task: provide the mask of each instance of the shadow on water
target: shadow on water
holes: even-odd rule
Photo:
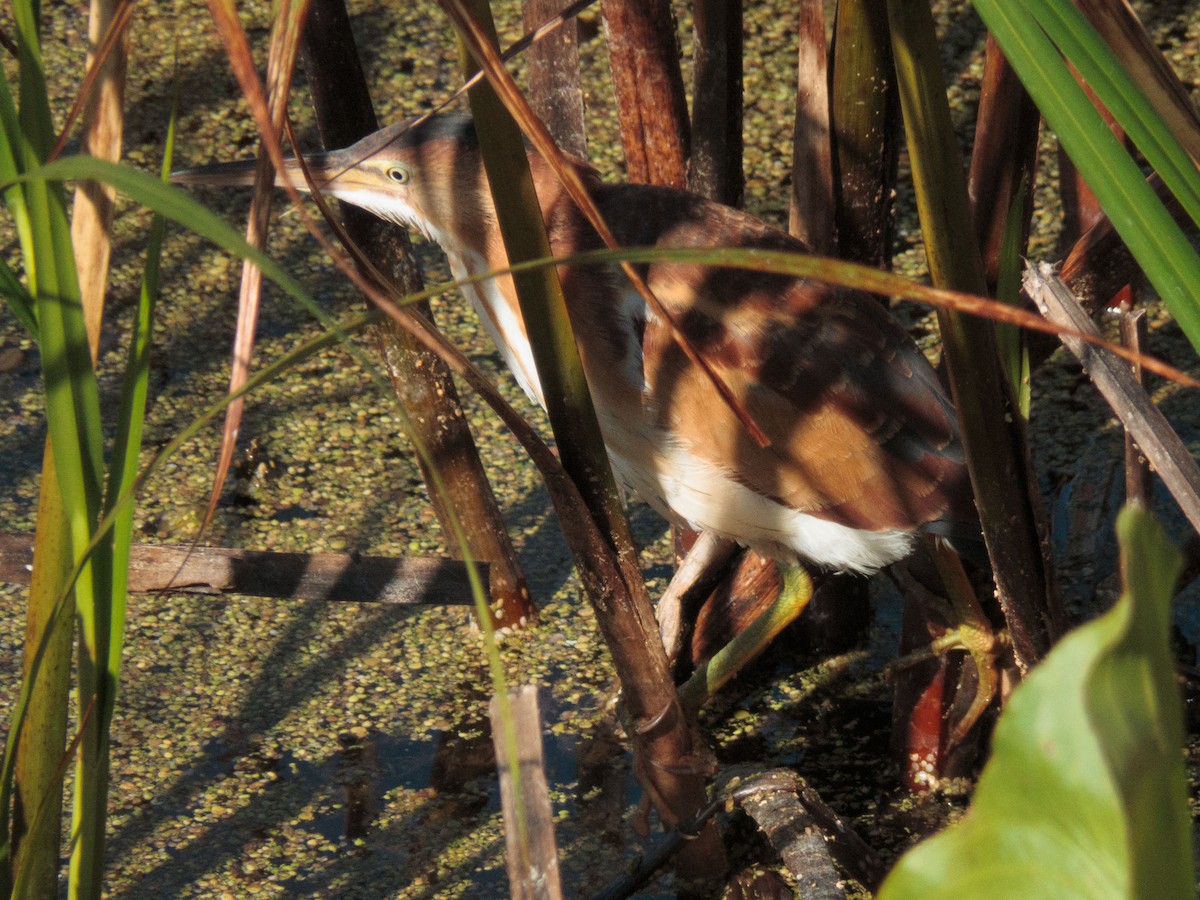
[[[460,879],[468,880],[475,896],[501,896],[507,892],[507,876],[499,860],[500,830],[484,828],[484,837],[463,860],[447,869],[444,860],[461,858],[456,848],[468,832],[495,820],[501,804],[489,721],[482,720],[439,733],[433,740],[410,740],[393,734],[364,730],[340,734],[338,758],[320,766],[279,759],[278,769],[307,796],[329,796],[331,800],[313,819],[310,827],[338,849],[335,857],[322,857],[321,864],[278,883],[290,893],[310,896],[345,895],[379,896],[413,884],[428,884],[430,895]],[[619,857],[627,833],[625,814],[641,795],[626,763],[627,746],[603,726],[593,736],[547,733],[544,739],[547,776],[551,785],[570,791],[564,810],[576,829],[600,841]],[[387,813],[388,798],[398,791],[418,792],[425,800],[408,813],[395,818]],[[543,716],[556,718],[564,711],[551,701]]]
[[[248,887],[267,877],[296,895],[378,896],[419,884],[468,884],[487,895],[505,890],[495,760],[487,721],[458,722],[430,738],[412,737],[396,728],[343,726],[332,752],[313,753],[307,742],[276,739],[283,718],[347,675],[351,662],[364,658],[385,634],[404,627],[405,615],[396,609],[364,607],[349,630],[324,652],[297,665],[289,661],[290,649],[315,641],[329,606],[310,604],[286,615],[248,681],[241,709],[200,711],[200,741],[182,769],[162,779],[144,799],[127,804],[110,840],[111,859],[121,869],[137,859],[137,881],[113,884],[112,897],[174,896],[231,870]],[[545,749],[549,782],[567,794],[565,813],[591,834],[598,834],[620,859],[625,810],[638,799],[638,789],[629,774],[625,747],[609,734],[600,740],[546,729]],[[143,705],[158,702],[169,713],[163,693],[174,668],[200,679],[193,690],[200,698],[214,686],[197,649],[174,661],[147,667],[143,683],[131,686]],[[181,630],[211,629],[212,601],[177,604]],[[543,692],[543,720],[555,723],[596,701],[589,696],[572,705]],[[479,694],[479,672],[443,690]],[[322,726],[335,731],[346,717],[331,707]],[[121,736],[132,746],[150,736],[133,730]],[[158,836],[165,827],[174,835],[164,843]],[[247,609],[245,600],[227,605]],[[309,848],[292,851],[297,840]]]

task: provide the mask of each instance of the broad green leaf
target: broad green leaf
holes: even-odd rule
[[[1180,554],[1166,542],[1156,522],[1147,513],[1126,510],[1117,524],[1126,595],[1113,614],[1120,641],[1098,662],[1085,687],[1089,720],[1101,728],[1100,750],[1115,781],[1128,826],[1127,835],[1132,867],[1130,896],[1165,898],[1194,896],[1192,843],[1186,798],[1181,707],[1169,642],[1172,598],[1181,562]]]
[[[1013,695],[996,728],[992,758],[982,773],[971,808],[962,821],[906,853],[881,889],[880,900],[911,898],[1053,898],[1057,900],[1150,897],[1168,900],[1193,897],[1191,841],[1183,772],[1181,711],[1168,642],[1173,584],[1181,559],[1149,514],[1127,507],[1117,521],[1126,592],[1110,612],[1067,636]]]

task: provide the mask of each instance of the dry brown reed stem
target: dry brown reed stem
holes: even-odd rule
[[[623,145],[625,149],[627,180],[684,189],[687,183],[687,164],[690,153],[690,133],[674,17],[668,0],[603,0],[602,9]]]

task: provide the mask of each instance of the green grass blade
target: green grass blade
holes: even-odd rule
[[[975,0],[976,8],[1001,45],[1026,88],[1099,201],[1104,210],[1195,348],[1200,349],[1200,313],[1193,290],[1200,284],[1200,258],[1145,181],[1140,170],[1109,129],[1046,33],[1034,23],[1033,3],[1008,0]]]
[[[1038,0],[1030,3],[1039,24],[1049,38],[1078,71],[1084,80],[1142,153],[1149,164],[1161,177],[1195,222],[1200,223],[1200,172],[1147,97],[1122,66],[1119,59],[1079,9],[1065,0]]]
[[[156,305],[159,294],[161,258],[167,220],[158,213],[151,224],[141,289],[124,377],[105,499],[105,513],[115,512],[114,537],[113,626],[108,665],[110,676],[115,680],[119,671],[124,634],[125,606],[133,522],[133,503],[129,502],[117,505],[117,500],[137,477],[149,386],[149,365]],[[168,123],[161,174],[162,182],[167,183],[172,168],[176,121],[173,109]],[[110,720],[112,707],[102,711],[104,723]]]
[[[99,437],[98,394],[88,352],[62,186],[30,180],[22,185],[19,216],[26,221],[26,266],[30,294],[36,298],[36,316],[42,326],[42,351],[50,429],[69,518],[90,506],[94,516],[99,507],[99,473],[102,454]],[[44,159],[52,143],[53,131],[37,34],[37,7],[30,2],[17,2],[13,11],[18,30],[21,105],[15,124],[11,120],[11,99],[6,86],[0,105],[5,127],[5,148],[0,151],[0,168],[30,169],[30,161]],[[73,523],[73,536],[79,537],[82,520]]]
[[[35,538],[34,565],[28,596],[26,628],[29,642],[25,646],[21,692],[9,715],[9,727],[0,785],[0,895],[10,894],[15,868],[26,882],[48,897],[56,891],[58,882],[62,780],[57,763],[66,742],[67,715],[72,659],[74,596],[69,587],[73,556],[59,489],[52,448],[46,441]],[[30,820],[32,808],[40,809],[49,804],[54,811],[41,819],[42,825]],[[20,795],[20,810],[13,800]],[[9,811],[15,814],[10,829]]]
[[[18,177],[17,183],[89,179],[110,185],[125,195],[219,246],[237,257],[252,261],[271,280],[337,338],[346,339],[337,322],[324,311],[304,288],[270,257],[250,245],[239,231],[195,200],[185,191],[140,170],[88,156],[79,155],[61,158]],[[375,382],[386,389],[388,384],[386,376],[351,342],[345,341],[346,348]]]
[[[0,79],[0,133],[4,137],[0,144],[0,184],[8,185],[2,194],[13,218],[20,245],[27,265],[32,255],[30,225],[26,209],[24,193],[20,186],[11,183],[24,169],[24,153],[19,118],[12,96],[7,77]]]
[[[0,259],[0,295],[8,307],[25,327],[35,341],[39,339],[39,330],[36,315],[36,302],[21,283],[11,269],[4,261]]]
[[[207,239],[240,258],[250,260],[260,267],[265,275],[327,327],[333,327],[333,322],[296,280],[268,256],[252,247],[239,232],[219,216],[209,210],[180,188],[164,183],[157,177],[131,167],[80,155],[60,158],[49,164],[32,170],[19,177],[19,181],[57,181],[90,179],[110,185],[130,198]]]
[[[41,817],[43,799],[61,790],[61,780],[45,767],[53,766],[62,752],[60,726],[65,724],[66,681],[69,677],[69,629],[54,626],[61,621],[58,610],[67,608],[65,598],[54,601],[69,559],[80,567],[73,598],[86,636],[97,609],[106,607],[109,555],[103,544],[86,562],[82,548],[89,546],[99,507],[103,460],[99,397],[84,320],[63,186],[38,180],[18,184],[10,179],[4,191],[21,239],[29,295],[33,298],[45,388],[49,445],[45,475],[54,485],[43,484],[39,515],[37,551],[45,580],[31,592],[29,622],[37,650],[26,661],[32,664],[54,657],[49,669],[28,672],[28,689],[49,670],[50,680],[38,685],[38,725],[52,734],[51,743],[19,750],[14,764],[23,771],[21,784],[38,810],[24,809],[36,821],[53,822],[53,832],[28,836],[16,864],[23,870],[17,874],[37,893],[53,887],[58,852],[57,815]],[[0,165],[11,176],[44,159],[54,138],[37,31],[38,5],[27,0],[15,4],[12,11],[17,28],[20,109],[14,115],[7,80],[0,101],[0,119],[4,129]],[[46,758],[33,762],[27,749]],[[80,654],[81,667],[88,667],[87,654]]]
[[[998,276],[995,291],[998,300],[1015,305],[1020,305],[1020,281],[1023,263],[1022,209],[1024,205],[1026,192],[1023,186],[1014,197],[1007,216],[1000,249]],[[1005,323],[996,323],[997,343],[1006,372],[1012,387],[1014,398],[1023,418],[1028,422],[1031,403],[1031,378],[1029,352],[1025,335],[1017,326]]]
[[[40,5],[32,0],[15,0],[12,14],[15,22],[19,78],[19,103],[18,120],[23,152],[28,160],[43,160],[48,156],[54,140],[54,132],[41,53],[39,29]]]

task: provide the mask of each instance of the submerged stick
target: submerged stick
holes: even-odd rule
[[[466,566],[462,561],[427,557],[381,557],[342,553],[312,553],[253,551],[227,548],[136,545],[132,547],[128,589],[133,593],[173,592],[199,594],[243,594],[264,597],[354,602],[376,602],[404,605],[470,605],[472,601]],[[0,533],[0,581],[28,585],[31,575],[32,535]],[[479,564],[481,575],[486,577],[487,566]]]

